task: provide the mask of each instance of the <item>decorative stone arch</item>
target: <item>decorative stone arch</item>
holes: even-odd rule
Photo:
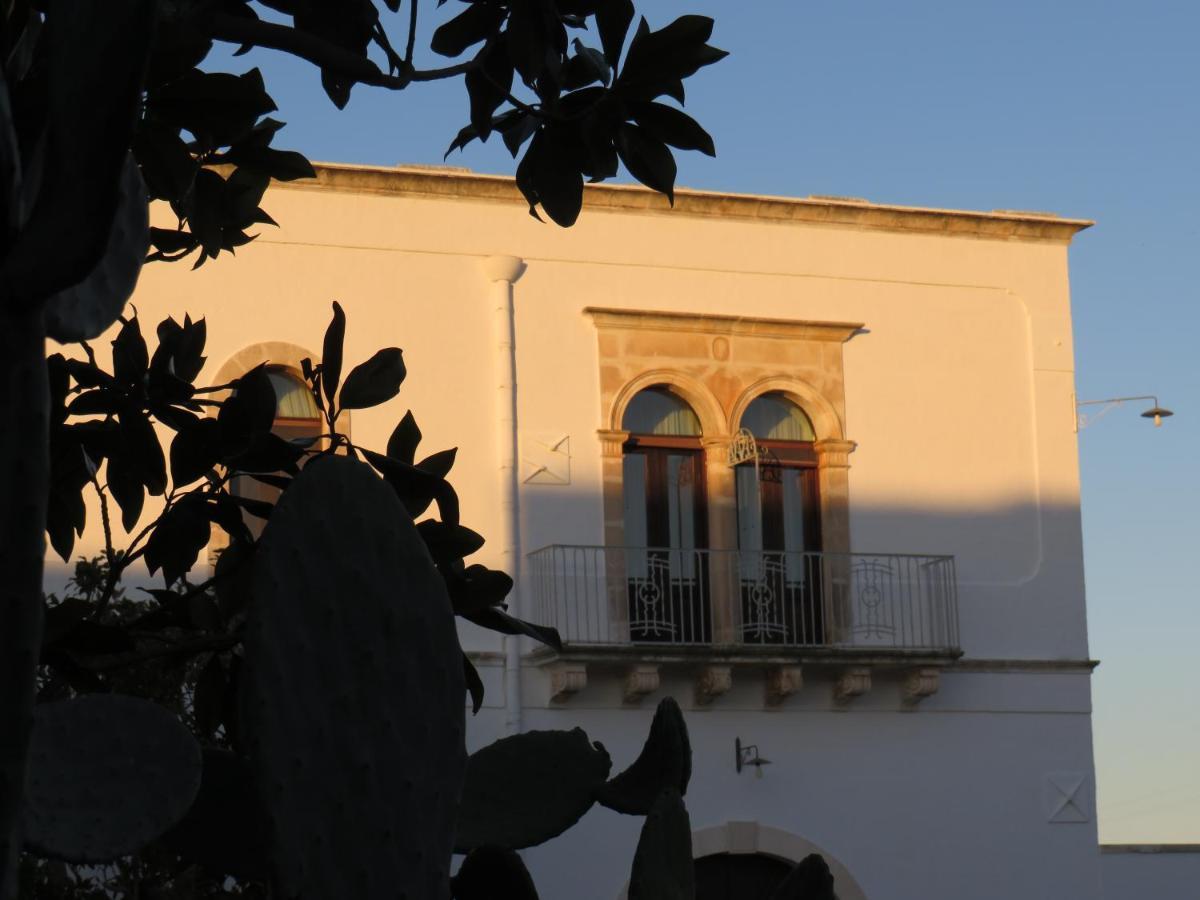
[[[835,892],[840,900],[867,900],[867,895],[843,863],[824,849],[793,833],[753,821],[732,821],[721,825],[694,830],[692,834],[692,851],[694,859],[720,854],[740,855],[761,854],[794,864],[814,853],[820,854],[826,861],[834,878]],[[618,896],[618,900],[627,900],[629,887],[627,883]]]
[[[793,377],[768,377],[756,381],[743,391],[731,409],[728,424],[728,433],[733,434],[739,430],[742,417],[750,404],[760,396],[770,393],[781,393],[800,407],[810,419],[818,441],[845,441],[844,425],[834,404],[817,389],[806,381]]]
[[[634,396],[648,388],[660,386],[675,394],[689,404],[699,419],[702,437],[722,437],[728,434],[725,415],[720,405],[709,389],[699,380],[678,370],[664,369],[654,369],[643,373],[629,381],[622,387],[613,400],[608,427],[611,432],[621,432],[625,413]]]

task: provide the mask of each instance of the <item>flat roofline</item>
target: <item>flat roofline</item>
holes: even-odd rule
[[[1091,220],[1060,217],[1053,214],[1010,211],[981,212],[880,204],[847,198],[823,197],[795,198],[677,188],[673,210],[664,196],[637,185],[598,184],[585,186],[584,203],[585,209],[737,220],[748,220],[962,236],[990,239],[1069,243],[1076,233],[1095,224]],[[375,194],[438,197],[525,205],[523,198],[511,177],[481,174],[454,167],[418,166],[388,167],[320,162],[314,164],[317,178],[276,184],[278,188],[306,190],[319,189]]]

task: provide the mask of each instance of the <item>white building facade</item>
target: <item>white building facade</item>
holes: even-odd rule
[[[563,652],[464,626],[461,637],[487,685],[484,708],[468,724],[472,749],[516,730],[581,727],[607,747],[618,771],[637,755],[658,698],[677,698],[692,732],[694,775],[687,798],[702,867],[701,897],[750,896],[721,886],[722,873],[741,873],[743,886],[817,849],[833,864],[842,900],[1093,898],[1101,896],[1076,445],[1068,244],[1088,222],[1030,213],[977,213],[892,207],[838,198],[781,199],[678,191],[674,208],[641,188],[589,187],[579,224],[567,232],[531,219],[510,181],[466,172],[322,165],[316,183],[273,186],[263,204],[282,227],[194,272],[166,264],[147,267],[134,302],[145,322],[185,312],[208,319],[207,379],[215,385],[265,359],[286,368],[318,353],[333,298],[347,310],[347,366],[390,344],[404,348],[409,375],[398,402],[352,414],[354,442],[381,448],[405,407],[413,409],[429,450],[460,447],[452,479],[462,499],[462,520],[489,538],[477,560],[517,574],[514,613],[560,630]],[[621,898],[641,822],[596,807],[573,830],[525,855],[543,897]]]

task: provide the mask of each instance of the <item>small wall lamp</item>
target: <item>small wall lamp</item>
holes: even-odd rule
[[[1156,427],[1161,427],[1163,419],[1174,415],[1172,411],[1161,406],[1156,395],[1140,395],[1138,396],[1122,397],[1076,402],[1075,418],[1076,432],[1099,420],[1110,411],[1127,402],[1143,400],[1152,400],[1153,406],[1141,413],[1141,417],[1153,419]],[[1081,408],[1095,406],[1101,407],[1094,413],[1089,415],[1081,412]]]
[[[735,740],[735,763],[736,771],[740,774],[745,766],[756,766],[756,774],[762,775],[762,766],[771,764],[770,760],[760,757],[757,745],[743,745],[738,736]]]

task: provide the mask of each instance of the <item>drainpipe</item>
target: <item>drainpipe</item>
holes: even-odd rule
[[[525,271],[526,265],[518,256],[487,256],[482,262],[483,271],[489,283],[489,301],[492,310],[496,388],[496,434],[499,484],[500,528],[497,538],[501,549],[501,569],[511,575],[515,584],[508,601],[510,615],[521,617],[520,538],[520,519],[517,464],[516,375],[514,297],[513,287]],[[518,635],[504,637],[506,733],[511,735],[521,732],[521,641]]]

